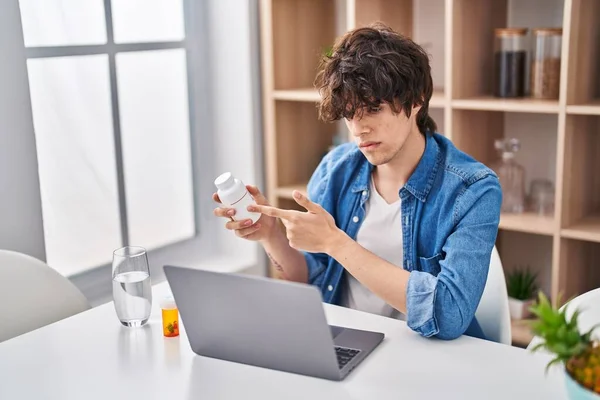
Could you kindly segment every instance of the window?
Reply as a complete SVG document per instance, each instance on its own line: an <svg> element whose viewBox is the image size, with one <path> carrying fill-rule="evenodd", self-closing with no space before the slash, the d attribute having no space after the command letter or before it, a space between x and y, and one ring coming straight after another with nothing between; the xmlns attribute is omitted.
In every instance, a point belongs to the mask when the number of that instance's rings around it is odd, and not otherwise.
<svg viewBox="0 0 600 400"><path fill-rule="evenodd" d="M184 0L19 0L25 45L38 159L47 263L65 275L73 275L94 267L110 263L113 250L127 243L153 249L194 237L197 231L194 213L194 187L192 169L188 56L189 39L185 35Z"/></svg>

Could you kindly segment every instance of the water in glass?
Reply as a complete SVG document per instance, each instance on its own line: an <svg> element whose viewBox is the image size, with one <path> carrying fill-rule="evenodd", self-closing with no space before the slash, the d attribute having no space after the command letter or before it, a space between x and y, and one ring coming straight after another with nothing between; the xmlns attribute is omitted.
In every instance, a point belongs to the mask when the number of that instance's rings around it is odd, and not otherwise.
<svg viewBox="0 0 600 400"><path fill-rule="evenodd" d="M113 259L113 298L116 312L119 319L123 325L130 327L142 326L147 322L151 313L152 301L151 281L147 259L145 250L143 248L125 247L114 252Z"/></svg>
<svg viewBox="0 0 600 400"><path fill-rule="evenodd" d="M151 283L149 274L145 272L137 271L127 272L116 275L113 279L113 293L116 311L119 318L124 325L129 326L142 325L146 323L151 311L152 296L151 295Z"/></svg>

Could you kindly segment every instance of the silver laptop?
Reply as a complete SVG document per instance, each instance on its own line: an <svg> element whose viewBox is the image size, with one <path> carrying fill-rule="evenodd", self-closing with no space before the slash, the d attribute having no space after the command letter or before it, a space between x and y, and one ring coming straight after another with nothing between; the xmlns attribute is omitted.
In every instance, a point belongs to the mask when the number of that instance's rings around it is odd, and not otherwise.
<svg viewBox="0 0 600 400"><path fill-rule="evenodd" d="M199 355L278 370L333 380L342 380L383 341L383 333L328 326L325 316L319 291L314 286L245 275L218 273L165 265L164 270L178 307L192 350Z"/></svg>

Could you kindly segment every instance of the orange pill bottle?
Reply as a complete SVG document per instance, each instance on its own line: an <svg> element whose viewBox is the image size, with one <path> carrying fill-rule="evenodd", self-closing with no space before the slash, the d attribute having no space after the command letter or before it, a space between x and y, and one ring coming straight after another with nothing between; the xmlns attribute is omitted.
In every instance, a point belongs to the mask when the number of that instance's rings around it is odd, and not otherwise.
<svg viewBox="0 0 600 400"><path fill-rule="evenodd" d="M174 298L171 296L169 296L164 298L161 302L163 333L165 337L175 337L179 336L179 315L177 307Z"/></svg>

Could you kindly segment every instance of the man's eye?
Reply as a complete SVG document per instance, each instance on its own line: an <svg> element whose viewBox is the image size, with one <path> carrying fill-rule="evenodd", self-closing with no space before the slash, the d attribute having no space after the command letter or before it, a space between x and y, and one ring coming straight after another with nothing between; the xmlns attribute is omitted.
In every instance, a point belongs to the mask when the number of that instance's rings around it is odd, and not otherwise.
<svg viewBox="0 0 600 400"><path fill-rule="evenodd" d="M368 113L372 114L377 113L381 111L381 107L369 107L368 109Z"/></svg>

